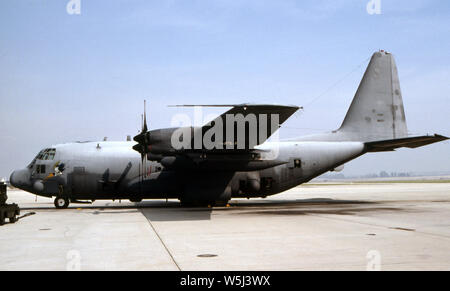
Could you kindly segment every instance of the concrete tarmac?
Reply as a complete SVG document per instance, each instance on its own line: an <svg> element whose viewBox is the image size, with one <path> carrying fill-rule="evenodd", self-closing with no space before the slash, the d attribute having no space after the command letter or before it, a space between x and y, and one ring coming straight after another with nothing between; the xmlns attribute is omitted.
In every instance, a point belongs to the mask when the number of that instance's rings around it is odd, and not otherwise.
<svg viewBox="0 0 450 291"><path fill-rule="evenodd" d="M370 269L393 270L450 270L450 183L386 183L364 184L341 183L337 184L306 184L266 199L232 200L229 207L199 208L182 208L176 200L150 200L135 204L127 201L96 201L93 205L71 204L68 210L55 210L51 199L35 196L19 190L9 190L9 202L18 203L22 209L21 215L32 212L36 214L22 218L17 223L0 226L0 270L363 270Z"/></svg>

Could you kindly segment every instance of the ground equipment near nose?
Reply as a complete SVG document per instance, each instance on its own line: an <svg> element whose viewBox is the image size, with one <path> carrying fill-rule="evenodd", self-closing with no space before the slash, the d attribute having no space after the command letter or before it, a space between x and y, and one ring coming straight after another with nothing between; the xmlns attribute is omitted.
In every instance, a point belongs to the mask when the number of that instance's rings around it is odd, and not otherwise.
<svg viewBox="0 0 450 291"><path fill-rule="evenodd" d="M7 218L8 218L10 223L15 223L17 220L17 216L20 215L20 209L17 204L6 204L7 198L7 186L4 182L0 182L0 225L4 225L6 217Z"/></svg>

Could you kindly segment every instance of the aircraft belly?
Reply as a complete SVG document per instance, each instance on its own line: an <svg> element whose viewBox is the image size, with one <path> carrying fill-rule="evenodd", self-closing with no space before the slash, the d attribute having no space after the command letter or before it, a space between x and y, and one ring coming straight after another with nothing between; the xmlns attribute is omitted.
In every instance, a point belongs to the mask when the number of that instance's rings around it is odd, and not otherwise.
<svg viewBox="0 0 450 291"><path fill-rule="evenodd" d="M127 182L124 182L125 192L129 195L135 196L139 196L143 198L176 198L179 192L180 184L180 174L183 174L172 171L163 171L161 172L153 173L149 175L143 176L137 176L133 179Z"/></svg>

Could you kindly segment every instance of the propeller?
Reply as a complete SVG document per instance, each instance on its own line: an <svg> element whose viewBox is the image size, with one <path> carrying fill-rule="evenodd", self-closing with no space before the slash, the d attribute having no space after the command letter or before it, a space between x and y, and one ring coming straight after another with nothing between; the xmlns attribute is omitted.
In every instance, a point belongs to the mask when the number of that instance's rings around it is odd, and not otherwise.
<svg viewBox="0 0 450 291"><path fill-rule="evenodd" d="M142 128L140 133L133 138L138 144L134 146L133 147L134 150L138 151L141 155L141 162L143 162L146 154L148 150L149 142L149 136L147 123L146 118L146 100L144 100L144 113L142 116Z"/></svg>
<svg viewBox="0 0 450 291"><path fill-rule="evenodd" d="M144 112L141 118L142 118L142 127L140 133L133 138L138 144L137 144L132 148L137 151L141 154L140 176L140 191L142 195L142 182L146 173L146 156L149 146L149 136L147 123L146 116L146 100L144 100Z"/></svg>

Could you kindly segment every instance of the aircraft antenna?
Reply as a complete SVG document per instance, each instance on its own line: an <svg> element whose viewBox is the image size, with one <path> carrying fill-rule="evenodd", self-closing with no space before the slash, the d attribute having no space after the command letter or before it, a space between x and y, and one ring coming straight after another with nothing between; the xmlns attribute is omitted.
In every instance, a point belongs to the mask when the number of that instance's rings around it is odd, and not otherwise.
<svg viewBox="0 0 450 291"><path fill-rule="evenodd" d="M367 58L361 63L348 73L340 79L338 80L328 87L323 92L312 99L303 107L307 107L313 104L314 103L333 89L345 80L351 75L359 69L369 61L371 57Z"/></svg>

